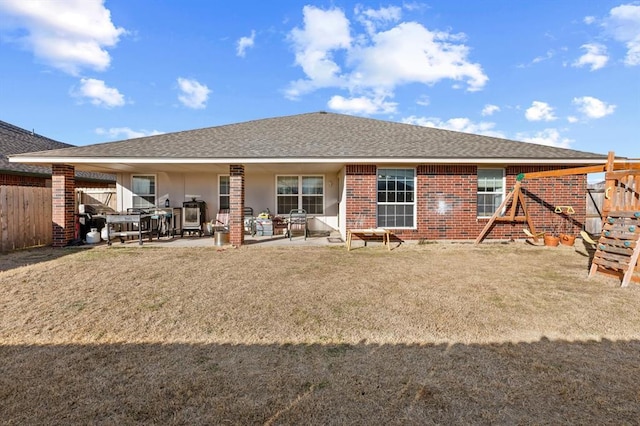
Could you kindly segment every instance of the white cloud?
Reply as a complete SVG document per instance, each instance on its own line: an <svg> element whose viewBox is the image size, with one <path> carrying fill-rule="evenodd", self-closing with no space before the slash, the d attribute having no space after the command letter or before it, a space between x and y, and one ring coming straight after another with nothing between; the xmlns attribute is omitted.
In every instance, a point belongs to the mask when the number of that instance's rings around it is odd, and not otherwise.
<svg viewBox="0 0 640 426"><path fill-rule="evenodd" d="M72 95L81 98L88 98L93 105L106 107L108 108L124 106L125 102L124 96L115 88L107 87L104 81L90 78L84 78L80 80L80 89L72 91Z"/></svg>
<svg viewBox="0 0 640 426"><path fill-rule="evenodd" d="M455 131L504 138L504 133L494 130L495 123L489 122L483 122L475 123L467 118L454 118L444 121L438 118L420 117L414 116L410 116L402 119L403 124L404 123Z"/></svg>
<svg viewBox="0 0 640 426"><path fill-rule="evenodd" d="M354 11L356 18L365 28L368 34L371 35L375 34L376 30L382 27L386 27L391 23L398 22L401 18L402 13L401 8L393 6L379 9L363 9L362 5L357 5Z"/></svg>
<svg viewBox="0 0 640 426"><path fill-rule="evenodd" d="M348 20L340 9L333 9L325 11L311 6L303 7L304 29L294 28L289 35L289 40L293 43L295 51L295 63L301 67L309 80L300 80L292 82L287 94L289 98L294 98L322 87L339 86L340 82L339 74L341 70L337 63L333 60L333 50L348 49L351 44L351 39Z"/></svg>
<svg viewBox="0 0 640 426"><path fill-rule="evenodd" d="M404 1L403 4L403 8L408 10L411 11L416 11L425 10L429 8L430 8L427 4L419 1L411 2Z"/></svg>
<svg viewBox="0 0 640 426"><path fill-rule="evenodd" d="M251 32L251 36L249 37L242 37L238 40L237 45L237 56L241 57L245 57L246 49L254 46L255 36L255 32L253 29Z"/></svg>
<svg viewBox="0 0 640 426"><path fill-rule="evenodd" d="M110 11L104 7L104 0L73 0L57 1L35 0L1 0L0 5L0 16L4 14L0 26L14 31L8 37L32 53L35 57L47 64L72 75L78 75L81 69L87 68L98 71L103 71L109 67L111 59L110 55L106 49L113 47L118 43L120 36L126 33L125 29L115 26L111 20Z"/></svg>
<svg viewBox="0 0 640 426"><path fill-rule="evenodd" d="M554 57L555 55L555 51L553 50L548 50L545 55L536 57L532 60L532 64L533 64L545 61L550 59Z"/></svg>
<svg viewBox="0 0 640 426"><path fill-rule="evenodd" d="M549 128L542 131L538 132L533 136L530 136L526 133L519 133L516 135L516 139L526 142L532 143L563 148L569 148L573 140L566 138L562 137L557 129Z"/></svg>
<svg viewBox="0 0 640 426"><path fill-rule="evenodd" d="M165 133L155 130L150 131L146 130L140 130L136 131L128 127L116 127L114 128L105 129L103 128L96 128L95 133L99 135L103 135L107 136L112 139L130 139L156 135Z"/></svg>
<svg viewBox="0 0 640 426"><path fill-rule="evenodd" d="M573 124L578 122L580 120L577 117L573 116L568 116L567 119L568 122Z"/></svg>
<svg viewBox="0 0 640 426"><path fill-rule="evenodd" d="M301 66L306 78L291 82L286 92L287 97L296 98L320 88L335 88L349 90L351 98L370 93L384 93L392 95L397 86L415 83L432 85L443 80L453 80L456 86L465 87L470 91L481 90L488 80L480 65L468 60L469 49L463 42L465 38L464 34L455 34L445 31L431 31L417 22L397 22L401 17L399 9L391 7L376 10L356 8L356 21L365 25L365 32L351 34L351 23L341 9L322 10L312 6L305 6L303 10L304 18L303 28L294 28L289 36L295 52L297 65ZM392 27L387 30L380 27Z"/></svg>
<svg viewBox="0 0 640 426"><path fill-rule="evenodd" d="M617 41L625 43L627 49L627 53L625 59L625 65L634 66L640 65L640 5L632 4L626 4L611 8L609 16L604 20L604 25Z"/></svg>
<svg viewBox="0 0 640 426"><path fill-rule="evenodd" d="M338 95L336 95L329 100L328 105L330 109L344 113L355 114L369 114L392 113L396 112L397 103L391 102L386 102L383 97L377 98L357 97L348 99Z"/></svg>
<svg viewBox="0 0 640 426"><path fill-rule="evenodd" d="M590 66L591 71L593 71L604 67L608 61L607 49L604 45L597 43L583 44L581 48L586 50L586 53L584 54L577 60L572 64L575 67L581 67L586 65Z"/></svg>
<svg viewBox="0 0 640 426"><path fill-rule="evenodd" d="M200 83L194 79L188 79L179 77L177 80L181 93L178 97L179 101L186 107L194 109L204 109L208 100L209 95L211 91L207 86Z"/></svg>
<svg viewBox="0 0 640 426"><path fill-rule="evenodd" d="M413 22L406 22L398 25L390 30L378 33L372 39L372 45L358 47L350 52L350 58L356 65L350 79L350 87L382 87L390 89L402 84L419 83L431 85L448 78L457 82L466 82L469 91L481 90L489 78L484 74L480 65L467 62L468 47L462 44L455 44L453 39L458 36L443 32L432 32L420 24Z"/></svg>
<svg viewBox="0 0 640 426"><path fill-rule="evenodd" d="M416 100L416 104L423 106L429 106L430 104L430 99L428 96L424 95L422 95Z"/></svg>
<svg viewBox="0 0 640 426"><path fill-rule="evenodd" d="M593 16L586 16L585 18L584 16L583 22L588 25L589 25L593 24L596 20L597 19Z"/></svg>
<svg viewBox="0 0 640 426"><path fill-rule="evenodd" d="M573 99L573 104L576 105L578 110L582 113L588 118L595 119L601 118L611 114L615 111L616 105L608 104L596 98L588 96Z"/></svg>
<svg viewBox="0 0 640 426"><path fill-rule="evenodd" d="M490 104L486 104L488 105L485 105L481 112L482 117L483 116L490 116L494 114L495 112L499 112L500 111L500 107L495 105Z"/></svg>
<svg viewBox="0 0 640 426"><path fill-rule="evenodd" d="M525 116L527 120L532 121L550 121L557 120L553 112L554 109L548 104L544 102L538 101L533 101L532 106L528 108L525 112Z"/></svg>

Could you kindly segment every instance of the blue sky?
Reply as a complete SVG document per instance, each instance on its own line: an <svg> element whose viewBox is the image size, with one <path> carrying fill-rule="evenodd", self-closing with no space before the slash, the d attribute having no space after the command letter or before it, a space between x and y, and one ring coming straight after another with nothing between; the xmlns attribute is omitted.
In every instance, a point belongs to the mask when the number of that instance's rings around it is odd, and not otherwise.
<svg viewBox="0 0 640 426"><path fill-rule="evenodd" d="M640 157L640 2L565 0L514 1L510 0L461 1L447 0L394 2L346 1L249 1L241 2L146 0L0 0L0 119L60 141L80 145L321 110L436 127L602 153L614 150L619 156Z"/></svg>

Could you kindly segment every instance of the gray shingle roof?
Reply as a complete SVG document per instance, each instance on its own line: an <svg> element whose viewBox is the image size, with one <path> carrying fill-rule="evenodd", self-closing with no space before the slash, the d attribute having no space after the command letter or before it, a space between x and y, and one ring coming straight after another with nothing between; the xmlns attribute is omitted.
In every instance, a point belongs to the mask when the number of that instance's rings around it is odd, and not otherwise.
<svg viewBox="0 0 640 426"><path fill-rule="evenodd" d="M68 157L180 159L200 158L235 159L311 158L328 160L343 158L359 159L394 158L447 159L539 159L602 160L606 155L591 153L426 127L332 113L318 112L289 116L263 119L233 124L71 148L38 153L37 157Z"/></svg>
<svg viewBox="0 0 640 426"><path fill-rule="evenodd" d="M35 166L17 163L10 163L7 156L12 155L37 151L45 151L56 150L73 147L72 145L54 140L34 133L0 120L0 173L23 174L42 176L51 176L51 168L44 166ZM75 177L90 180L98 180L102 181L115 182L115 176L106 174L78 171Z"/></svg>

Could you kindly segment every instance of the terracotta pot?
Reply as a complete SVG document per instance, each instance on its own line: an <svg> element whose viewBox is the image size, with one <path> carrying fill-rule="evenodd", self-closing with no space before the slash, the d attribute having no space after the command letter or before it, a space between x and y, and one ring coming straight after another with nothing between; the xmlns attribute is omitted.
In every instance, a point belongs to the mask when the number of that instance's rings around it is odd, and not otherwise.
<svg viewBox="0 0 640 426"><path fill-rule="evenodd" d="M567 234L560 233L560 242L562 245L569 246L573 246L575 242L576 236Z"/></svg>
<svg viewBox="0 0 640 426"><path fill-rule="evenodd" d="M544 242L545 246L549 246L554 247L558 246L560 242L560 238L556 236L552 235L545 234L544 237Z"/></svg>

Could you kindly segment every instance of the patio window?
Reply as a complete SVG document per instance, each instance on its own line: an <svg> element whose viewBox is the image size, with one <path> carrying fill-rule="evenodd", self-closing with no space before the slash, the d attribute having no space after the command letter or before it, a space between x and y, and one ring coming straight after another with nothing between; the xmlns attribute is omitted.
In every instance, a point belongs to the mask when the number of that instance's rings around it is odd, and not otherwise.
<svg viewBox="0 0 640 426"><path fill-rule="evenodd" d="M230 176L226 175L226 176L221 175L219 178L219 209L230 209Z"/></svg>
<svg viewBox="0 0 640 426"><path fill-rule="evenodd" d="M411 228L415 227L415 169L378 169L377 188L377 227L402 228Z"/></svg>
<svg viewBox="0 0 640 426"><path fill-rule="evenodd" d="M309 214L323 214L324 210L324 176L308 176L300 175L298 176L277 176L277 206L276 210L278 215L287 215L292 209L303 209Z"/></svg>
<svg viewBox="0 0 640 426"><path fill-rule="evenodd" d="M132 208L147 209L156 207L156 175L132 175Z"/></svg>
<svg viewBox="0 0 640 426"><path fill-rule="evenodd" d="M504 169L478 169L477 200L477 216L480 218L486 218L491 217L501 204L505 196L504 192L505 186Z"/></svg>

